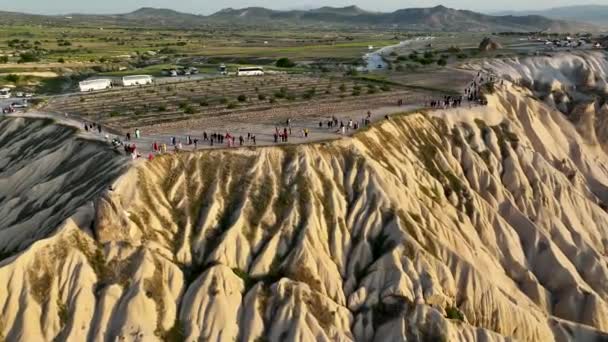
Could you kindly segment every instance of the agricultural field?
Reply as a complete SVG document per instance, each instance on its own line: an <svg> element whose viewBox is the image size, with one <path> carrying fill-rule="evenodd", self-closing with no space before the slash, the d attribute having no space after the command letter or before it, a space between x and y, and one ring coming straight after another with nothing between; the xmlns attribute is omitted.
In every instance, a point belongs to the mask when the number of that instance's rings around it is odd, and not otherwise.
<svg viewBox="0 0 608 342"><path fill-rule="evenodd" d="M73 27L0 26L0 54L9 56L8 62L20 62L24 63L37 62L57 62L68 65L77 62L96 65L114 62L118 63L141 55L143 59L149 59L196 56L219 58L270 58L289 57L297 60L323 58L358 58L369 45L381 47L392 44L400 37L391 32L313 32L287 31L283 32L259 30L231 32L211 28L207 30L187 30Z"/></svg>
<svg viewBox="0 0 608 342"><path fill-rule="evenodd" d="M262 26L244 30L222 26L212 26L193 29L64 26L50 25L0 25L0 85L10 85L22 90L49 95L75 91L78 82L93 76L121 76L139 74L147 74L157 77L161 77L161 70L178 66L195 66L203 74L215 76L220 64L225 64L231 71L240 66L261 65L268 70L290 73L315 74L333 72L345 73L349 68L356 68L364 64L362 57L370 51L398 44L418 37L432 35L434 40L400 46L383 57L389 65L388 71L396 73L428 73L446 66L472 59L490 56L479 53L476 46L485 35L476 33L416 33L401 31L354 29L345 30L320 28L303 30L287 27L281 30L273 30ZM500 51L491 52L492 56L519 53L513 47L520 43L520 36L495 38L506 47ZM288 68L275 66L280 58L288 58L294 65ZM418 53L421 58L411 58L412 53ZM423 55L432 52L432 58Z"/></svg>
<svg viewBox="0 0 608 342"><path fill-rule="evenodd" d="M159 77L162 69L179 65L194 66L200 69L201 73L216 74L219 64L225 64L232 69L245 65L264 65L267 69L296 73L310 72L315 64L350 65L359 63L363 54L368 51L369 46L376 48L394 44L408 35L391 32L290 31L268 31L258 28L250 30L236 30L214 27L196 30L153 28L146 29L111 27L69 27L28 25L16 26L0 26L0 85L11 85L20 89L48 94L55 94L75 89L76 82L95 75L121 76L144 73ZM279 68L274 65L279 58L289 58L296 66L289 68ZM8 78L9 74L19 76L19 81Z"/></svg>
<svg viewBox="0 0 608 342"><path fill-rule="evenodd" d="M436 33L430 38L429 34L380 31L343 32L339 31L265 31L260 28L248 31L220 30L216 28L189 30L71 27L50 27L43 30L29 25L0 32L0 46L4 40L11 55L7 64L0 65L0 76L18 87L37 86L38 93L71 95L50 98L43 109L59 113L69 113L100 122L117 131L128 131L138 127L160 127L204 120L222 123L220 119L239 116L244 122L264 117L271 121L297 112L302 116L314 115L313 107L318 113L392 105L399 99L416 99L433 94L457 94L472 76L456 67L469 59L484 58L476 47L484 35ZM77 94L77 82L90 77L119 77L134 74L147 74L158 78L156 85L139 88L120 88L98 93ZM251 78L221 77L218 72L219 64L225 64L231 70L248 65L263 65L268 76ZM191 80L186 77L174 80L161 79L161 70L180 66L196 66L202 75ZM375 51L387 46L381 57L388 67L372 71L354 71L365 66L364 56L371 48ZM39 61L19 63L23 56L19 51L39 51ZM500 38L507 54L509 44L515 43L519 37ZM279 66L276 61L287 58L290 67Z"/></svg>
<svg viewBox="0 0 608 342"><path fill-rule="evenodd" d="M304 75L277 74L260 77L230 77L130 88L118 88L108 91L96 93L88 93L54 98L44 106L44 110L59 113L68 113L99 122L118 131L128 131L136 127L148 127L202 119L220 118L241 113L275 110L281 108L291 111L296 108L325 105L335 108L365 108L375 101L393 105L399 99L420 100L419 96L425 96L425 92L382 82L362 79L341 77L323 77ZM260 118L251 117L254 123Z"/></svg>

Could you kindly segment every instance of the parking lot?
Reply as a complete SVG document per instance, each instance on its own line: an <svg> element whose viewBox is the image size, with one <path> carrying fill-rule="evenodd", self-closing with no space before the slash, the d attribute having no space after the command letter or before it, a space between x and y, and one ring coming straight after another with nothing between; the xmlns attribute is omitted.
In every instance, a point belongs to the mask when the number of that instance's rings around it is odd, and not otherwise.
<svg viewBox="0 0 608 342"><path fill-rule="evenodd" d="M18 105L12 107L16 111L21 111L25 110L25 107L21 107L22 104L27 103L27 99L22 98L10 97L12 98L4 99L0 99L0 112L2 112L6 109L10 107L11 105L18 104Z"/></svg>

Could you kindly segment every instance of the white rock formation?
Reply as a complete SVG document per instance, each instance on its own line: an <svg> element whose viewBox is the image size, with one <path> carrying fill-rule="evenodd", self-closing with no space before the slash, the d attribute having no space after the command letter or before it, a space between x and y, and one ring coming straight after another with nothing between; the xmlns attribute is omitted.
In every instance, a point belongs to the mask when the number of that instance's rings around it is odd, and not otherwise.
<svg viewBox="0 0 608 342"><path fill-rule="evenodd" d="M488 96L489 106L396 116L350 138L325 144L210 151L166 156L132 166L118 178L113 173L86 185L93 195L79 197L72 186L47 188L64 206L70 217L56 216L61 222L38 220L21 226L31 233L1 236L0 242L8 254L0 262L0 304L0 336L7 341L312 341L457 341L595 341L608 339L608 157L601 143L590 143L579 127L551 105L535 98L535 91L508 82ZM1 179L4 188L19 188L27 178L27 192L54 176L74 171L49 157L49 164L30 162L52 155L51 148L29 154L23 165ZM0 138L2 150L19 142L42 143L37 136L19 137L16 132ZM3 198L0 202L1 213L23 210L25 203ZM0 160L3 171L20 159L7 153ZM87 175L103 166L87 163L79 171ZM113 190L94 196L113 179ZM54 145L72 144L73 136L68 135ZM4 181L12 173L20 173L22 180ZM3 217L0 233L12 232ZM8 118L0 124L10 128L17 123ZM120 159L110 158L102 165L120 163ZM61 154L65 159L79 152Z"/></svg>

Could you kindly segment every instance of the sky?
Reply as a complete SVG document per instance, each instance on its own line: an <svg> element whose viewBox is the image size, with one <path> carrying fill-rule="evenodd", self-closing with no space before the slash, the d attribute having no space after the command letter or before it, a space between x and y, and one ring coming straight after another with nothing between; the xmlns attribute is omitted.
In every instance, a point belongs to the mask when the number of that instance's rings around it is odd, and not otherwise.
<svg viewBox="0 0 608 342"><path fill-rule="evenodd" d="M199 14L210 14L226 7L239 8L253 6L260 6L275 9L311 8L325 6L341 6L356 5L366 10L381 11L392 11L398 9L414 7L432 7L440 4L450 8L465 9L490 13L496 11L542 9L561 6L580 5L580 1L574 0L497 0L493 1L481 0L445 0L441 1L425 0L302 0L295 2L299 5L291 5L287 2L275 0L223 0L219 1L199 0L105 0L101 1L81 0L0 0L0 10L44 14L90 13L99 14L105 14L126 13L142 7L168 8L184 12ZM608 5L608 0L595 0L594 4Z"/></svg>

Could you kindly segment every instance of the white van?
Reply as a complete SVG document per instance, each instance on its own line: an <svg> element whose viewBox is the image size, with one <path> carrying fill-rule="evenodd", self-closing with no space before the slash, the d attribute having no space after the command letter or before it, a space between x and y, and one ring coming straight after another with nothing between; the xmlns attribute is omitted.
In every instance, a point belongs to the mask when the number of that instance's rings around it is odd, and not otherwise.
<svg viewBox="0 0 608 342"><path fill-rule="evenodd" d="M1 89L0 90L0 99L7 99L11 97L11 90L8 88L3 88Z"/></svg>
<svg viewBox="0 0 608 342"><path fill-rule="evenodd" d="M242 67L237 69L237 76L263 76L264 74L264 69L261 67Z"/></svg>
<svg viewBox="0 0 608 342"><path fill-rule="evenodd" d="M79 87L81 92L87 92L99 90L103 90L108 89L112 87L112 83L111 80L107 79L96 79L92 80L87 80L80 82L79 83Z"/></svg>
<svg viewBox="0 0 608 342"><path fill-rule="evenodd" d="M152 83L153 81L152 76L148 75L135 75L131 76L124 76L122 79L122 85L126 87L132 86L153 84Z"/></svg>

